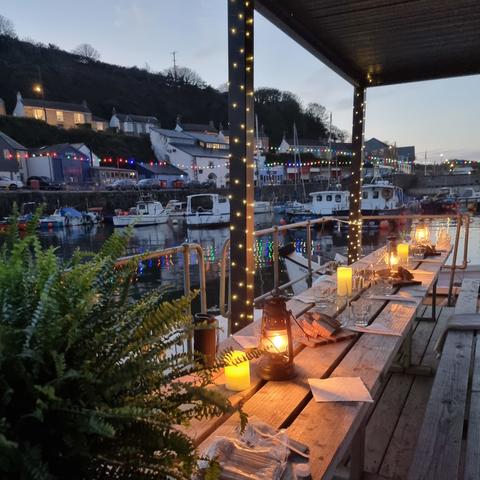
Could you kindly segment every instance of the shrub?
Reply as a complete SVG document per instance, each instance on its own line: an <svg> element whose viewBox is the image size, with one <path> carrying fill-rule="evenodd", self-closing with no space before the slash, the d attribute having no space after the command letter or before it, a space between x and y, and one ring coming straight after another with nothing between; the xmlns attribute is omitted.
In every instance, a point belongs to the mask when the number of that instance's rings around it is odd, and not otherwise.
<svg viewBox="0 0 480 480"><path fill-rule="evenodd" d="M43 249L34 233L35 218L23 239L19 238L14 221L0 251L0 477L12 479L110 479L189 478L196 467L197 454L191 441L177 426L186 424L192 419L218 415L231 410L229 402L217 392L207 388L212 371L198 370L194 380L178 382L179 378L191 373L195 368L189 355L175 349L187 339L190 318L187 313L190 297L169 302L162 300L162 290L154 290L136 301L129 295L131 282L137 267L135 260L118 269L114 263L125 251L129 235L113 234L98 254L76 253L70 261L59 260L53 248Z"/></svg>

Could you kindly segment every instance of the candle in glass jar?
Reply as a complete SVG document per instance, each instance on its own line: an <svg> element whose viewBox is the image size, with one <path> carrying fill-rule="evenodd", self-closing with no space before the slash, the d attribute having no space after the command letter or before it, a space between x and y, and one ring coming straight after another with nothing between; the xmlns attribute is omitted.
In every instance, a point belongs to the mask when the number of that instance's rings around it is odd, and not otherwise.
<svg viewBox="0 0 480 480"><path fill-rule="evenodd" d="M226 389L234 391L241 391L250 388L250 367L248 359L246 357L245 352L239 351L232 351L228 356L227 360L228 364L224 369L226 384Z"/></svg>
<svg viewBox="0 0 480 480"><path fill-rule="evenodd" d="M352 293L352 267L339 266L337 269L337 296L350 296Z"/></svg>
<svg viewBox="0 0 480 480"><path fill-rule="evenodd" d="M397 253L400 263L404 265L408 264L409 250L409 244L407 243L401 243L397 245Z"/></svg>

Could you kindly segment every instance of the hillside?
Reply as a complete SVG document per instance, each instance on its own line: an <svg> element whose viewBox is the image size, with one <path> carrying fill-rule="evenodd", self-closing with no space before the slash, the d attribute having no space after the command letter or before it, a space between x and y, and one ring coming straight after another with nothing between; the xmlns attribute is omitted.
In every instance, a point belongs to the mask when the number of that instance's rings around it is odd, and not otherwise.
<svg viewBox="0 0 480 480"><path fill-rule="evenodd" d="M133 67L128 68L91 60L87 61L78 56L59 49L54 45L44 46L0 35L0 97L4 99L9 114L14 109L16 92L20 90L25 98L33 97L32 87L41 77L46 99L71 102L86 100L94 115L109 119L114 106L118 112L157 116L164 128L172 128L178 113L185 123L207 123L212 119L217 126L221 121L224 126L228 126L227 95L210 86L202 87L174 82L167 76ZM300 101L291 93L266 88L257 91L255 95L259 124L264 125L265 131L271 138L271 145L278 145L284 132L291 137L293 122L297 124L299 138L324 138L326 134L324 119L315 115L311 110L303 108Z"/></svg>

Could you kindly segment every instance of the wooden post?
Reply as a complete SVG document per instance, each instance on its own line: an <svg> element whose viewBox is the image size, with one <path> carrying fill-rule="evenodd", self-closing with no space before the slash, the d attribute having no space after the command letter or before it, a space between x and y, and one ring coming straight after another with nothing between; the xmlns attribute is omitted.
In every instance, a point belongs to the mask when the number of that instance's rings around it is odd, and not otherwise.
<svg viewBox="0 0 480 480"><path fill-rule="evenodd" d="M352 139L352 160L351 164L352 168L351 174L350 193L350 203L348 245L348 263L350 264L358 260L361 255L362 227L361 211L362 181L362 174L364 154L364 127L366 95L366 91L365 87L354 87L353 112Z"/></svg>
<svg viewBox="0 0 480 480"><path fill-rule="evenodd" d="M234 333L253 320L254 280L254 166L254 100L253 67L254 33L253 28L254 0L228 0L228 21L229 83L230 175L230 251L231 267L230 271L231 293L230 331Z"/></svg>

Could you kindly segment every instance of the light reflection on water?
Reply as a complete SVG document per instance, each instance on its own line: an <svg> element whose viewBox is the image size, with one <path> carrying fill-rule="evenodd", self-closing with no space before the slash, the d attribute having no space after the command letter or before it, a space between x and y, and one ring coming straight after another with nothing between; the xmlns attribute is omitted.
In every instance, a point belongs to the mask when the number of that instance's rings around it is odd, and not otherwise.
<svg viewBox="0 0 480 480"><path fill-rule="evenodd" d="M229 228L223 228L203 230L195 229L188 229L182 220L177 225L167 224L135 229L129 247L129 255L167 248L187 242L200 244L204 251L207 286L207 301L209 307L218 305L219 293L220 257L223 245L229 236ZM73 227L69 229L41 231L40 236L43 244L56 246L60 257L69 258L75 249L98 251L114 230L111 225L96 225L89 227ZM139 295L150 289L165 285L171 288L173 297L180 295L183 290L183 255L171 255L154 260L149 260L139 265L138 279L135 283L135 294ZM255 297L273 289L273 243L271 235L255 238L254 250L256 271ZM328 229L324 230L312 229L312 252L322 263L333 259L336 253L345 255L347 251L347 234L346 230ZM377 228L363 230L363 248L365 254L384 244L386 238L392 231ZM480 264L480 217L475 217L471 227L469 253L472 264ZM306 229L279 233L280 243L294 242L297 252L306 254ZM264 215L256 218L256 229L266 228L279 223L280 218L276 216ZM190 270L192 287L198 286L199 280L196 254L192 253ZM410 232L410 223L404 222L394 233L401 234ZM437 237L438 225L431 224L432 241ZM453 241L455 234L455 223L450 222L450 234ZM286 272L281 270L281 283L287 282ZM460 263L463 246L461 237L459 259Z"/></svg>

